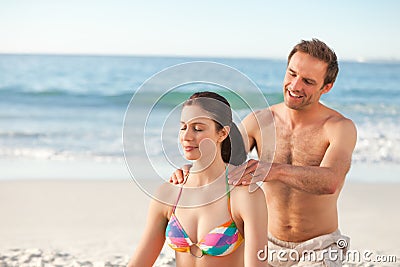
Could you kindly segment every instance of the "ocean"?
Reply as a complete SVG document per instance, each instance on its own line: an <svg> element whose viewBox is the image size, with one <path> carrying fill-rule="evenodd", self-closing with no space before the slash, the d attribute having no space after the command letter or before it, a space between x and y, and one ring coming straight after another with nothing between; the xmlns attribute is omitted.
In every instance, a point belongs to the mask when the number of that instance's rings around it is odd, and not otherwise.
<svg viewBox="0 0 400 267"><path fill-rule="evenodd" d="M118 56L27 55L0 55L0 159L4 162L72 162L77 161L96 162L103 164L124 161L124 148L122 140L125 113L132 97L146 80L164 69L177 64L194 61L209 61L227 65L240 71L254 82L270 105L283 101L282 85L286 64L286 60L260 59L158 57ZM341 61L338 78L332 90L322 97L321 101L354 121L358 130L358 139L353 158L353 164L365 164L369 166L379 166L383 164L397 166L400 162L400 92L398 86L400 82L400 62L355 62ZM155 90L140 91L142 99L155 94L164 96L164 102L153 107L149 118L154 118L145 125L145 140L135 140L129 150L130 155L143 159L149 157L167 173L175 166L185 162L177 160L172 165L168 158L169 150L178 151L177 140L178 129L170 118L171 124L165 124L165 114L177 113L175 107L195 90L219 88L213 85L190 84L181 90L166 92L166 84L171 81L159 79ZM147 119L146 108L152 103L144 101L129 109L140 119L132 127L139 131L143 130L143 122L140 118ZM239 102L231 98L232 104L239 120L248 113L248 109ZM172 152L172 158L178 158L179 154ZM145 146L147 155L143 155L143 143ZM5 178L6 174L0 174L0 179ZM211 71L202 75L214 75ZM246 94L246 88L238 94Z"/></svg>

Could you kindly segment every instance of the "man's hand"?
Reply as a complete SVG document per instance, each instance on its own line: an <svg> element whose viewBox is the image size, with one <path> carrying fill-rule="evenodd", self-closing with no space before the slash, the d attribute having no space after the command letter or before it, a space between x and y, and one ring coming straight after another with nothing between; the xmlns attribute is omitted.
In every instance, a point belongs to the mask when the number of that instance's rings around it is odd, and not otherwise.
<svg viewBox="0 0 400 267"><path fill-rule="evenodd" d="M185 183L187 178L189 174L189 171L192 166L193 165L187 164L182 167L182 169L177 169L171 176L169 180L170 183L175 184L180 184Z"/></svg>
<svg viewBox="0 0 400 267"><path fill-rule="evenodd" d="M228 178L228 183L235 185L248 185L256 183L262 181L266 181L267 176L270 170L272 163L261 162L257 160L251 159L241 165L234 168L233 170L229 171Z"/></svg>

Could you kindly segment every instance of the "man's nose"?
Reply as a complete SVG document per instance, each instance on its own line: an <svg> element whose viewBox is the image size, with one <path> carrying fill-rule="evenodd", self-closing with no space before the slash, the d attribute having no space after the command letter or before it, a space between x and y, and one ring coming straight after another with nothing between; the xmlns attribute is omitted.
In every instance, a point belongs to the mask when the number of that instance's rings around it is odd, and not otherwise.
<svg viewBox="0 0 400 267"><path fill-rule="evenodd" d="M301 79L298 77L297 77L293 79L291 83L291 90L296 91L300 91L301 87Z"/></svg>

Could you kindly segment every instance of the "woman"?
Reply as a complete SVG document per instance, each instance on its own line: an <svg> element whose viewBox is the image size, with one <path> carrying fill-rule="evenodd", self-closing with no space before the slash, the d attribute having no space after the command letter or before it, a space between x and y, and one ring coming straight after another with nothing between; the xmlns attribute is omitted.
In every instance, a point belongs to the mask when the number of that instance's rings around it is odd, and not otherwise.
<svg viewBox="0 0 400 267"><path fill-rule="evenodd" d="M259 251L265 249L267 244L267 211L264 194L260 189L250 193L247 187L236 187L230 190L227 180L227 172L229 164L238 165L245 161L246 155L241 135L237 127L232 121L232 111L227 100L218 94L211 92L200 92L192 95L183 105L179 138L185 157L194 162L184 184L176 191L172 193L169 182L161 186L156 195L156 199L165 199L172 195L173 200L161 202L153 199L150 205L147 222L144 234L128 266L134 267L152 266L159 254L165 241L175 250L176 266L180 267L195 266L228 266L232 267L247 266L267 266L267 262L258 259L265 257L266 251ZM176 203L168 206L164 203Z"/></svg>

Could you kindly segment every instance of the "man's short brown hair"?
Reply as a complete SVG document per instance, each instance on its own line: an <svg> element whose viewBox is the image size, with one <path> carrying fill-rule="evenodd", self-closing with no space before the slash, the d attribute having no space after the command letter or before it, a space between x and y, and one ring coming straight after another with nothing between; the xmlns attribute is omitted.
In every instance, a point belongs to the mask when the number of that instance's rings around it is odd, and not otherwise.
<svg viewBox="0 0 400 267"><path fill-rule="evenodd" d="M324 81L324 85L330 83L334 83L338 74L339 70L336 53L323 42L315 38L311 40L303 40L294 47L290 53L288 57L288 65L291 58L296 52L302 52L310 55L322 61L327 63L327 69Z"/></svg>

